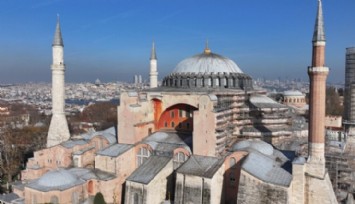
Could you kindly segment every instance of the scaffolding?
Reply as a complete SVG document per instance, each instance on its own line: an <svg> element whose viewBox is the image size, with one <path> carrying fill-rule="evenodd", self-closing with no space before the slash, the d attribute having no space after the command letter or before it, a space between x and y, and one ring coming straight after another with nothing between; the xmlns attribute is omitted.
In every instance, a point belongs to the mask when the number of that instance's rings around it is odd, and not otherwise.
<svg viewBox="0 0 355 204"><path fill-rule="evenodd" d="M339 198L341 194L340 192L348 194L355 194L355 143L350 142L348 141L345 149L341 153L337 152L330 152L329 149L325 155L326 161L326 167L328 171L333 187Z"/></svg>

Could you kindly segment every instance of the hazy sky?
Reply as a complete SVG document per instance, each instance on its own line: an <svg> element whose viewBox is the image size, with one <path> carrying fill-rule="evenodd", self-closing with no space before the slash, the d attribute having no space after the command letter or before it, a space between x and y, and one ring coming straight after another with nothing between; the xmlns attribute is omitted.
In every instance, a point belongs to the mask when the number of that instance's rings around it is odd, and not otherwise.
<svg viewBox="0 0 355 204"><path fill-rule="evenodd" d="M97 78L104 82L121 80L131 81L134 74L141 74L147 79L149 68L149 59L152 40L156 42L158 61L159 80L171 72L179 61L203 51L205 40L208 39L211 50L235 61L243 71L253 77L278 78L290 79L297 78L308 80L306 70L311 60L311 42L318 0L139 0L0 0L0 83L37 82L51 80L50 64L52 59L51 46L55 29L56 15L60 14L62 32L65 47L66 81L71 82L93 81ZM327 42L326 61L331 70L328 81L335 83L344 81L345 48L355 46L355 0L323 0L323 4Z"/></svg>

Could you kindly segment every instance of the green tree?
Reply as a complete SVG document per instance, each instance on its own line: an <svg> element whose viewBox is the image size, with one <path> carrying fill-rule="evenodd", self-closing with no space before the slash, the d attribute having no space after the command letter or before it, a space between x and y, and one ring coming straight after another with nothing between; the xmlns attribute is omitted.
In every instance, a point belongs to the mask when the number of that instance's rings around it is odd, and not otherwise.
<svg viewBox="0 0 355 204"><path fill-rule="evenodd" d="M106 203L103 196L101 192L99 192L95 195L94 200L94 204L106 204Z"/></svg>

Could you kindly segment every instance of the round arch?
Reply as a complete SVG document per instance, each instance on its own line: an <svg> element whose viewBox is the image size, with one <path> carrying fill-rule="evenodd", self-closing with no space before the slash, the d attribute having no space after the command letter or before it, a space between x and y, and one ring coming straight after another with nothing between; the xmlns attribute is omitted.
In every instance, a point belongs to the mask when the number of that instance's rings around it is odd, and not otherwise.
<svg viewBox="0 0 355 204"><path fill-rule="evenodd" d="M156 129L158 130L163 129L168 130L172 130L180 132L192 132L193 130L193 111L197 110L197 108L188 104L179 103L171 106L164 110L159 118L156 122Z"/></svg>

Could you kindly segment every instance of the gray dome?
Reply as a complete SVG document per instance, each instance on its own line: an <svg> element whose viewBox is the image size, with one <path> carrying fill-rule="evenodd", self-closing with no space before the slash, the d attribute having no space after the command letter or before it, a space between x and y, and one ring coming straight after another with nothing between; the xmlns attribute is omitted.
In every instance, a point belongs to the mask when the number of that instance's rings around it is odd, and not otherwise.
<svg viewBox="0 0 355 204"><path fill-rule="evenodd" d="M295 90L286 90L288 91L284 91L283 94L285 96L304 96L302 92Z"/></svg>
<svg viewBox="0 0 355 204"><path fill-rule="evenodd" d="M273 147L269 144L263 141L257 140L243 140L245 141L241 141L233 145L233 151L243 150L249 148L250 148L261 153L265 155L272 155L274 151Z"/></svg>
<svg viewBox="0 0 355 204"><path fill-rule="evenodd" d="M55 170L48 172L44 175L38 180L38 184L45 187L58 187L72 185L78 182L78 178L70 172L64 169L58 169L56 170Z"/></svg>
<svg viewBox="0 0 355 204"><path fill-rule="evenodd" d="M219 73L217 72L224 73L243 73L236 63L229 59L224 57L217 54L205 52L204 53L188 58L180 62L175 68L173 72L174 73Z"/></svg>

